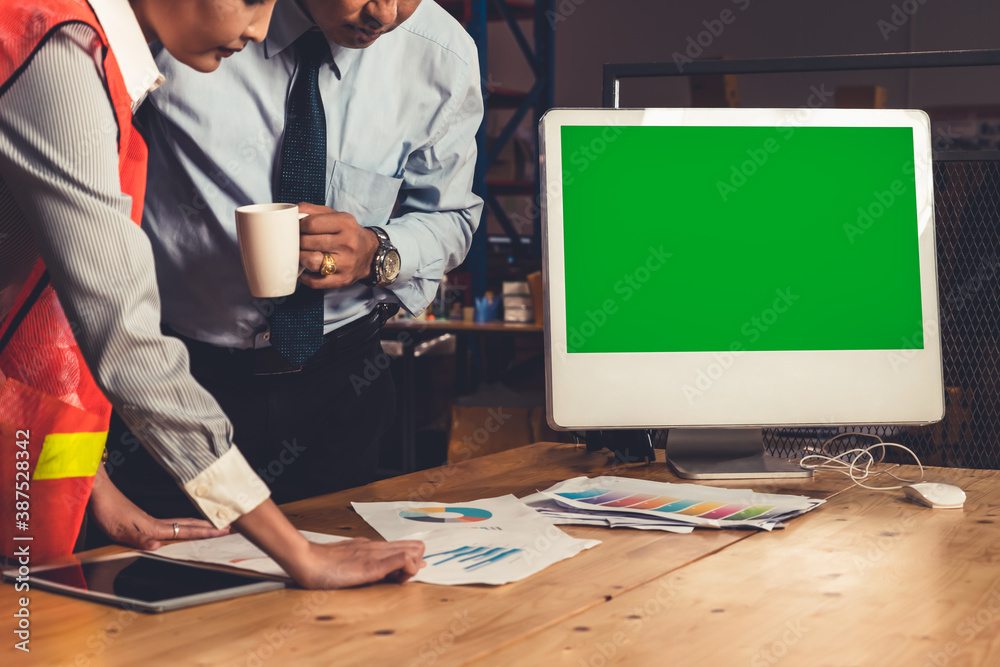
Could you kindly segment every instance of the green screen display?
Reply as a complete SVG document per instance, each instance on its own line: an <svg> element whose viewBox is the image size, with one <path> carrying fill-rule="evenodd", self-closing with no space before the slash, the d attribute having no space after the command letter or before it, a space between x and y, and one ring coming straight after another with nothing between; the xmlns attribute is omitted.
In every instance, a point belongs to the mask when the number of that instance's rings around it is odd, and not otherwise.
<svg viewBox="0 0 1000 667"><path fill-rule="evenodd" d="M922 349L922 323L912 128L856 127L619 127L573 126L561 128L566 303L568 351L572 353L907 349Z"/></svg>

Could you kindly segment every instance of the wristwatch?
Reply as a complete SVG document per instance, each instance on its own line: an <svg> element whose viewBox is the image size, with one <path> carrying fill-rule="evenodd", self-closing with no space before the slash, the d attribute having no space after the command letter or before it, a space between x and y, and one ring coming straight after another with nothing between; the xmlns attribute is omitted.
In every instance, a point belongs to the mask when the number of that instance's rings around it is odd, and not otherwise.
<svg viewBox="0 0 1000 667"><path fill-rule="evenodd" d="M372 280L374 285L384 287L392 284L398 276L400 269L400 257L398 252L391 242L387 233L381 227L373 226L369 228L377 237L379 245L372 262Z"/></svg>

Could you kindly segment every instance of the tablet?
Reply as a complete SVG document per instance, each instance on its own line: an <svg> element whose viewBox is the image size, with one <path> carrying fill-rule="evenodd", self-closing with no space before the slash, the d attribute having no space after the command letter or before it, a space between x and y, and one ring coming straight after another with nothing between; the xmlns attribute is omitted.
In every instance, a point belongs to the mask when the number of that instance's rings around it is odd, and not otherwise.
<svg viewBox="0 0 1000 667"><path fill-rule="evenodd" d="M147 612L161 612L283 588L285 582L163 559L145 553L128 552L103 557L85 558L78 561L32 567L29 584L42 589ZM2 572L4 579L10 581L19 577L16 568Z"/></svg>

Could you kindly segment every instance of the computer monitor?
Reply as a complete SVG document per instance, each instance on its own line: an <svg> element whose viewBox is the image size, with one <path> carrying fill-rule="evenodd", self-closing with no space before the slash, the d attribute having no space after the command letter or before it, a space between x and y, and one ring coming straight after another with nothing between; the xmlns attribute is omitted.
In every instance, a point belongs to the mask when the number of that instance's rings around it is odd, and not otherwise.
<svg viewBox="0 0 1000 667"><path fill-rule="evenodd" d="M587 430L668 428L667 456L680 475L693 478L712 478L809 475L799 466L764 456L760 428L931 423L943 418L944 398L937 286L929 120L923 112L903 110L803 109L554 109L540 121L545 308L545 343L548 422L556 429Z"/></svg>

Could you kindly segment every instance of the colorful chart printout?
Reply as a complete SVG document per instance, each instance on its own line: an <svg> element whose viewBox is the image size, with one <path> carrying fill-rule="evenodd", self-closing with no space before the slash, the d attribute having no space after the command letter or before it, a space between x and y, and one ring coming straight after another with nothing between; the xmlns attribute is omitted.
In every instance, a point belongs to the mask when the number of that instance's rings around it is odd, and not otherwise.
<svg viewBox="0 0 1000 667"><path fill-rule="evenodd" d="M355 510L386 540L413 539L425 544L424 559L427 564L411 581L445 585L484 584L499 585L522 579L597 545L599 541L573 538L512 495L463 501L454 504L436 503L429 501L402 501L352 504Z"/></svg>
<svg viewBox="0 0 1000 667"><path fill-rule="evenodd" d="M561 504L563 511L538 503L543 514L551 519L567 522L573 517L566 517L575 509L591 519L596 515L624 517L632 517L634 527L646 527L660 519L664 525L691 525L721 528L757 528L767 530L782 526L783 521L815 508L824 501L801 496L756 493L747 489L730 489L691 484L681 484L605 476L591 479L581 477L563 481L539 494ZM608 525L627 525L618 518ZM635 519L640 517L650 518L636 524Z"/></svg>
<svg viewBox="0 0 1000 667"><path fill-rule="evenodd" d="M408 501L361 503L351 503L355 510L386 540L408 539L415 532L455 532L516 530L544 534L553 528L553 524L511 495L493 498L470 500L450 504L427 501ZM471 542L456 540L452 547L465 546ZM563 538L570 539L567 535L563 534Z"/></svg>
<svg viewBox="0 0 1000 667"><path fill-rule="evenodd" d="M411 538L425 542L425 566L413 577L412 581L444 585L478 584L499 585L523 579L548 567L573 556L599 543L593 540L582 540L559 536L560 531L544 535L529 531L506 530L484 531L455 528L444 530L438 525L426 532L413 534Z"/></svg>
<svg viewBox="0 0 1000 667"><path fill-rule="evenodd" d="M455 559L459 564L470 563L462 569L469 571L488 566L515 554L520 553L522 549L514 548L506 549L499 547L488 548L484 547L465 546L424 556L424 560L432 566L438 566Z"/></svg>
<svg viewBox="0 0 1000 667"><path fill-rule="evenodd" d="M564 492L556 495L601 507L633 508L720 520L742 520L763 514L775 508L775 505L753 505L741 503L708 502L697 500L663 496L651 496L647 494L633 494L598 488L580 492Z"/></svg>
<svg viewBox="0 0 1000 667"><path fill-rule="evenodd" d="M402 518L416 521L439 523L479 522L493 517L489 510L471 507L423 507L421 508L411 508L399 513Z"/></svg>

